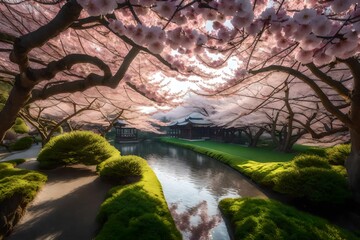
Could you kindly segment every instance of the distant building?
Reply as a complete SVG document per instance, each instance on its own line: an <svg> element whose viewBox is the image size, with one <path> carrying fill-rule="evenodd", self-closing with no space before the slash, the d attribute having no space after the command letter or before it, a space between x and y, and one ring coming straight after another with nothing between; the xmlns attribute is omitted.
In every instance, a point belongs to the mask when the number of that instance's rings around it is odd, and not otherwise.
<svg viewBox="0 0 360 240"><path fill-rule="evenodd" d="M189 139L208 139L210 138L211 128L212 123L210 121L206 120L202 114L198 113L193 113L187 116L187 117L176 120L172 122L168 125L169 129L168 134L171 137Z"/></svg>
<svg viewBox="0 0 360 240"><path fill-rule="evenodd" d="M115 130L116 128L116 133L115 140L116 142L121 143L138 142L138 131L137 129L130 126L127 122L122 120L118 120L114 125Z"/></svg>

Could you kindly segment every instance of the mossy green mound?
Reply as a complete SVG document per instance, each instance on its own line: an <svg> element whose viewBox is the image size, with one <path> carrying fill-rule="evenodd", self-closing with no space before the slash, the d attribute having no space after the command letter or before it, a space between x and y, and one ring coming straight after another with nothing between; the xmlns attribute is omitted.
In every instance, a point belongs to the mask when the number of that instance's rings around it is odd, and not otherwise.
<svg viewBox="0 0 360 240"><path fill-rule="evenodd" d="M16 151L29 149L32 145L34 141L33 140L31 137L28 136L26 137L21 138L14 143L10 145L10 150L12 151Z"/></svg>
<svg viewBox="0 0 360 240"><path fill-rule="evenodd" d="M43 174L33 171L16 168L14 166L16 162L7 162L3 163L0 163L0 205L5 200L10 198L16 194L21 194L25 202L30 202L35 196L37 192L46 181L47 177Z"/></svg>
<svg viewBox="0 0 360 240"><path fill-rule="evenodd" d="M124 156L118 157L111 158L101 163L97 166L97 170L101 178L110 180L119 183L128 183L139 180L143 173L142 168L143 163L141 158L134 156Z"/></svg>
<svg viewBox="0 0 360 240"><path fill-rule="evenodd" d="M16 159L18 160L0 163L0 239L9 234L14 226L20 219L26 207L35 197L37 193L47 180L46 176L35 171L19 169L14 167L16 164L25 161L22 159Z"/></svg>
<svg viewBox="0 0 360 240"><path fill-rule="evenodd" d="M120 155L120 152L113 146L106 141L106 139L95 133L88 131L73 131L75 132L66 133L52 138L44 147L39 154L37 159L40 163L40 168L54 168L60 166L81 163L87 165L95 165L113 156Z"/></svg>
<svg viewBox="0 0 360 240"><path fill-rule="evenodd" d="M348 232L340 228L329 223L325 220L309 214L302 212L273 200L241 198L237 199L225 199L221 200L219 206L223 214L228 218L236 240L285 240L305 240L355 240L359 238Z"/></svg>
<svg viewBox="0 0 360 240"><path fill-rule="evenodd" d="M107 161L123 161L121 158L129 159L140 164L142 174L141 178L138 182L116 187L110 190L108 199L102 204L98 219L103 226L96 238L98 240L109 240L114 239L131 240L135 239L140 240L153 240L164 239L168 240L177 239L181 239L181 235L176 228L168 208L159 183L156 176L145 160L135 156L126 156L115 159L110 159ZM102 171L108 167L114 166L118 167L120 165L107 164L105 161L102 165Z"/></svg>

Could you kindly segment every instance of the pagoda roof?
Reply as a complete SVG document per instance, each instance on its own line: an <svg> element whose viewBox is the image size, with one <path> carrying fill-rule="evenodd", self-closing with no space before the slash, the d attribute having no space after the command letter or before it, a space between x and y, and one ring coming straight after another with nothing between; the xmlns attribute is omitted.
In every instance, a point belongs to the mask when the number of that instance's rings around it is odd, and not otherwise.
<svg viewBox="0 0 360 240"><path fill-rule="evenodd" d="M176 120L170 123L168 126L185 126L189 124L191 124L199 126L208 126L212 125L212 122L208 120L205 119L205 116L199 113L192 113L187 116Z"/></svg>

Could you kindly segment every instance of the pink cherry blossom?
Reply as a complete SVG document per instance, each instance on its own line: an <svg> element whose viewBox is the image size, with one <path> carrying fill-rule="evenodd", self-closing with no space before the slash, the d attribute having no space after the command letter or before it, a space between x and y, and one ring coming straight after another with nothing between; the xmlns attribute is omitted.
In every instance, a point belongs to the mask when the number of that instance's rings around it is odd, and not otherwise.
<svg viewBox="0 0 360 240"><path fill-rule="evenodd" d="M322 41L321 39L317 38L314 34L310 34L305 38L300 41L300 46L303 50L308 51L309 51L313 50L317 48L321 45Z"/></svg>
<svg viewBox="0 0 360 240"><path fill-rule="evenodd" d="M298 25L298 26L294 31L293 36L296 41L299 41L305 38L311 33L312 29L313 28L309 25Z"/></svg>
<svg viewBox="0 0 360 240"><path fill-rule="evenodd" d="M109 19L109 26L112 30L120 35L125 35L125 32L126 30L122 22L118 20Z"/></svg>
<svg viewBox="0 0 360 240"><path fill-rule="evenodd" d="M348 9L352 3L352 1L350 0L333 0L331 4L331 8L333 12L338 13L340 13Z"/></svg>
<svg viewBox="0 0 360 240"><path fill-rule="evenodd" d="M252 11L252 6L250 2L251 1L245 0L238 0L234 2L236 3L235 4L236 14L241 17L246 17L250 11L251 13Z"/></svg>
<svg viewBox="0 0 360 240"><path fill-rule="evenodd" d="M323 51L320 53L315 54L313 61L315 65L320 66L331 63L332 62L336 59L335 58L334 56L330 56L328 55Z"/></svg>
<svg viewBox="0 0 360 240"><path fill-rule="evenodd" d="M317 14L316 10L314 9L308 9L306 8L294 14L294 20L300 24L309 24L312 20Z"/></svg>
<svg viewBox="0 0 360 240"><path fill-rule="evenodd" d="M235 15L231 21L232 25L237 28L239 29L242 28L249 26L252 22L254 18L254 16L253 12L249 12L247 13L249 14L240 16L241 15Z"/></svg>
<svg viewBox="0 0 360 240"><path fill-rule="evenodd" d="M156 7L155 5L154 10L160 14L161 16L169 18L170 17L173 15L176 9L176 7L175 2L171 1L156 1Z"/></svg>
<svg viewBox="0 0 360 240"><path fill-rule="evenodd" d="M320 36L326 36L330 33L332 29L332 25L331 23L326 16L322 15L317 15L319 16L314 17L311 23L313 33Z"/></svg>
<svg viewBox="0 0 360 240"><path fill-rule="evenodd" d="M307 64L311 62L312 62L313 54L313 52L311 51L306 51L302 49L300 49L295 56L295 59L303 64Z"/></svg>
<svg viewBox="0 0 360 240"><path fill-rule="evenodd" d="M236 11L235 0L220 0L218 7L218 11L222 14L226 16L230 16L234 15Z"/></svg>

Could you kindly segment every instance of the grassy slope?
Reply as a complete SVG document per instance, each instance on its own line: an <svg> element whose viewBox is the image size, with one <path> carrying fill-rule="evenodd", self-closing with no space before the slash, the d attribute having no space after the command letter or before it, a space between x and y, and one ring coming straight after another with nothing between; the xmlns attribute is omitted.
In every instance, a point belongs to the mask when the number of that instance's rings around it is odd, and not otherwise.
<svg viewBox="0 0 360 240"><path fill-rule="evenodd" d="M98 216L99 221L104 224L100 232L95 239L100 240L109 240L114 239L131 240L135 239L139 240L144 239L150 240L167 239L165 240L181 239L181 235L177 229L171 216L163 194L161 186L156 176L143 158L142 163L143 174L142 179L138 182L122 186L116 187L110 190L108 199L102 204L100 212Z"/></svg>
<svg viewBox="0 0 360 240"><path fill-rule="evenodd" d="M220 202L219 207L226 217L230 219L231 225L234 230L235 239L248 240L260 240L275 239L280 240L297 239L301 240L305 239L328 240L340 240L338 239L354 240L359 238L344 230L329 223L325 220L297 210L293 208L272 200L240 198L238 199L224 199Z"/></svg>

